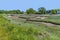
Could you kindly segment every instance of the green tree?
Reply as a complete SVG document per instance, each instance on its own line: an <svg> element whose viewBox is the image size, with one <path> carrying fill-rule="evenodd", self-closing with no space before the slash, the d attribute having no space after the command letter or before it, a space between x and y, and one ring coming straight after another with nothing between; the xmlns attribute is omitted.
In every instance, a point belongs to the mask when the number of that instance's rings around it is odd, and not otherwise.
<svg viewBox="0 0 60 40"><path fill-rule="evenodd" d="M29 14L35 14L36 12L37 11L32 8L30 8L26 10L26 13Z"/></svg>
<svg viewBox="0 0 60 40"><path fill-rule="evenodd" d="M42 14L46 14L46 9L44 7L40 7L39 9L38 7L38 13Z"/></svg>
<svg viewBox="0 0 60 40"><path fill-rule="evenodd" d="M57 10L51 10L52 15L53 14L57 14Z"/></svg>
<svg viewBox="0 0 60 40"><path fill-rule="evenodd" d="M9 14L23 14L23 12L19 10L11 10L7 11Z"/></svg>
<svg viewBox="0 0 60 40"><path fill-rule="evenodd" d="M17 10L16 9L16 13L19 14L23 14L24 12L25 11Z"/></svg>

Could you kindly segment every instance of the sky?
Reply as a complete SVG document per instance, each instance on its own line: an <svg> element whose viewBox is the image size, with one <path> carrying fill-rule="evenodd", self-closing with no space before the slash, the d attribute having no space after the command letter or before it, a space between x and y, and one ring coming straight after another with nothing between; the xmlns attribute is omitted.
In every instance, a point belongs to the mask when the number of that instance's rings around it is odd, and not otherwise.
<svg viewBox="0 0 60 40"><path fill-rule="evenodd" d="M0 0L0 10L12 10L21 9L19 10L25 11L27 9L32 8L36 10L40 7L44 7L48 10L53 9L59 9L60 7L60 0Z"/></svg>

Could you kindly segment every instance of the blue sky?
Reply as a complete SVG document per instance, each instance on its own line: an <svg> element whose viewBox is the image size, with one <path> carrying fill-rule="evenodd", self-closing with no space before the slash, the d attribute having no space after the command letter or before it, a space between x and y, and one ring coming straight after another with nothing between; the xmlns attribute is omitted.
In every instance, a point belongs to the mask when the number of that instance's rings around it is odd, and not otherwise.
<svg viewBox="0 0 60 40"><path fill-rule="evenodd" d="M29 8L34 8L36 10L40 7L45 7L47 10L52 9L56 9L60 8L60 0L0 0L0 10L8 10L19 9L24 11Z"/></svg>

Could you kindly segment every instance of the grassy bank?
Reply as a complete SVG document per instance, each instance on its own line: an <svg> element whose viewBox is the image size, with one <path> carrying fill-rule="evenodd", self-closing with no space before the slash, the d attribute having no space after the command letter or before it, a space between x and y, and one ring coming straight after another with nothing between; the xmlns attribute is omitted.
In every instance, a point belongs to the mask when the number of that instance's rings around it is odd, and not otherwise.
<svg viewBox="0 0 60 40"><path fill-rule="evenodd" d="M7 20L7 19L2 16L4 15L0 15L0 40L60 40L60 27L54 27L56 26L52 27L49 27L45 25L42 24L38 25L31 23L24 23L19 25L15 23L10 22L14 20Z"/></svg>

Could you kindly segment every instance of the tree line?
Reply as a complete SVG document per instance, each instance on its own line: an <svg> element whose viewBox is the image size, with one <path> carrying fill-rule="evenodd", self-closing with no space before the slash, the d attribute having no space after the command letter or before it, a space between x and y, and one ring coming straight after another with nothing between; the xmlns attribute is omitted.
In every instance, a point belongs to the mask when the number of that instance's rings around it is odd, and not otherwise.
<svg viewBox="0 0 60 40"><path fill-rule="evenodd" d="M42 7L40 7L40 9L39 7L37 11L32 8L27 9L25 12L18 9L16 10L0 10L0 14L58 14L56 13L60 11L60 9L58 9L46 10L46 8Z"/></svg>

